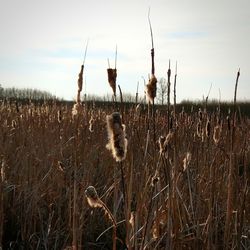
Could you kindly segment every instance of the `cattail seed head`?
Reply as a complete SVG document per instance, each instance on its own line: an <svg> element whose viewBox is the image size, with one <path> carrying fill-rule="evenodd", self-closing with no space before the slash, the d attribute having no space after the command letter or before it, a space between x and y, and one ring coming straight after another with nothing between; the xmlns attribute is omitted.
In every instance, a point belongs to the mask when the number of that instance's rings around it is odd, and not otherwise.
<svg viewBox="0 0 250 250"><path fill-rule="evenodd" d="M90 207L95 207L93 208L102 207L102 204L96 191L96 190L93 186L89 186L85 191L85 196L86 194L87 201Z"/></svg>
<svg viewBox="0 0 250 250"><path fill-rule="evenodd" d="M6 168L6 163L4 159L3 158L0 166L0 180L1 178L0 182L4 182L6 178L5 172Z"/></svg>
<svg viewBox="0 0 250 250"><path fill-rule="evenodd" d="M12 121L11 125L13 129L15 129L17 125L17 124L16 120L12 120Z"/></svg>
<svg viewBox="0 0 250 250"><path fill-rule="evenodd" d="M202 120L203 115L201 109L199 109L198 114L199 121L201 122Z"/></svg>
<svg viewBox="0 0 250 250"><path fill-rule="evenodd" d="M164 136L160 136L158 140L158 143L160 148L160 152L161 154L164 150L164 145L165 137Z"/></svg>
<svg viewBox="0 0 250 250"><path fill-rule="evenodd" d="M197 123L196 133L198 137L201 137L202 135L202 125L200 121Z"/></svg>
<svg viewBox="0 0 250 250"><path fill-rule="evenodd" d="M130 216L129 222L133 230L134 230L135 224L135 220L136 212L135 211L131 211Z"/></svg>
<svg viewBox="0 0 250 250"><path fill-rule="evenodd" d="M85 196L86 194L87 201L90 207L97 208L102 208L112 223L115 229L117 227L117 223L116 223L115 219L112 214L108 208L105 204L106 203L102 202L97 193L95 187L91 186L89 186L85 191Z"/></svg>
<svg viewBox="0 0 250 250"><path fill-rule="evenodd" d="M63 111L59 110L58 109L57 116L58 123L61 123L62 121L62 112Z"/></svg>
<svg viewBox="0 0 250 250"><path fill-rule="evenodd" d="M89 130L91 133L95 130L93 130L94 119L92 115L89 121Z"/></svg>
<svg viewBox="0 0 250 250"><path fill-rule="evenodd" d="M117 73L117 69L108 68L107 70L108 76L108 80L109 84L113 91L114 96L116 96L116 83Z"/></svg>
<svg viewBox="0 0 250 250"><path fill-rule="evenodd" d="M81 104L78 102L76 103L75 103L72 109L72 117L74 117L80 112L81 108Z"/></svg>
<svg viewBox="0 0 250 250"><path fill-rule="evenodd" d="M155 76L153 74L150 79L148 84L146 86L146 93L148 101L152 104L154 100L155 96L156 98L157 86L157 80Z"/></svg>
<svg viewBox="0 0 250 250"><path fill-rule="evenodd" d="M166 146L170 144L172 142L174 134L171 130L166 137L165 141L164 142L164 146Z"/></svg>
<svg viewBox="0 0 250 250"><path fill-rule="evenodd" d="M163 153L167 151L167 148L171 143L173 139L174 133L171 131L170 131L167 136L163 137L165 136L160 136L159 140L158 141L160 149L160 153Z"/></svg>
<svg viewBox="0 0 250 250"><path fill-rule="evenodd" d="M142 108L140 104L137 104L136 109L136 113L140 114L138 113L140 113Z"/></svg>
<svg viewBox="0 0 250 250"><path fill-rule="evenodd" d="M126 136L126 129L124 124L122 124L120 115L117 111L112 114L107 116L107 123L108 139L109 141L105 148L109 149L112 153L112 154L116 161L120 162L121 161L125 159L127 151L127 144L128 144Z"/></svg>
<svg viewBox="0 0 250 250"><path fill-rule="evenodd" d="M154 176L152 178L151 182L151 186L153 186L154 187L158 182L160 180L158 171L156 171Z"/></svg>
<svg viewBox="0 0 250 250"><path fill-rule="evenodd" d="M206 136L209 137L211 133L211 126L210 121L211 120L207 119L206 128Z"/></svg>
<svg viewBox="0 0 250 250"><path fill-rule="evenodd" d="M191 160L191 156L192 156L190 152L187 152L183 160L183 170L185 171L189 165Z"/></svg>
<svg viewBox="0 0 250 250"><path fill-rule="evenodd" d="M58 169L62 172L65 172L66 170L66 166L60 161L58 161L57 164Z"/></svg>
<svg viewBox="0 0 250 250"><path fill-rule="evenodd" d="M222 128L220 125L218 125L214 127L213 139L216 145L217 144L218 144L220 139Z"/></svg>
<svg viewBox="0 0 250 250"><path fill-rule="evenodd" d="M81 68L80 73L78 75L78 92L81 92L82 91L83 79L83 73L84 65L82 65Z"/></svg>

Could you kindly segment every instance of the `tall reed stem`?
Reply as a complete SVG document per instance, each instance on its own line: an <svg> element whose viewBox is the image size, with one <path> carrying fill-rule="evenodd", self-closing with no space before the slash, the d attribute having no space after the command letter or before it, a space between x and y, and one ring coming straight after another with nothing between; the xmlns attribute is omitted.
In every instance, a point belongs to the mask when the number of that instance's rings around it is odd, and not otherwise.
<svg viewBox="0 0 250 250"><path fill-rule="evenodd" d="M229 167L228 184L227 205L226 219L225 223L224 238L224 246L226 250L229 246L229 241L231 230L231 226L233 209L235 204L235 193L234 195L235 183L234 179L235 177L235 164L233 163L234 155L234 142L235 136L236 116L236 102L237 92L238 82L240 74L240 69L237 73L236 81L235 86L234 96L233 117L233 125L231 130L230 145L230 154Z"/></svg>

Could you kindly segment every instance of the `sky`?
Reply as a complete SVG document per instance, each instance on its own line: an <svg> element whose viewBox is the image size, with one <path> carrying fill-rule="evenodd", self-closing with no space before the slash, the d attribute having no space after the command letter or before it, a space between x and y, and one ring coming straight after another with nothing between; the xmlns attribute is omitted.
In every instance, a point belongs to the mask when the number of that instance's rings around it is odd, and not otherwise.
<svg viewBox="0 0 250 250"><path fill-rule="evenodd" d="M147 81L151 68L151 40L148 19L148 12L150 7L150 17L153 30L155 53L155 74L157 78L167 77L168 63L170 59L172 72L171 80L173 84L176 61L178 65L177 78L177 102L184 99L195 100L207 95L211 85L210 99L218 99L221 92L221 100L233 100L236 75L239 68L241 73L238 88L238 100L250 100L250 0L211 0L207 1L199 0L105 0L66 0L0 0L0 84L4 87L34 88L48 91L57 96L72 101L76 98L78 73L83 62L85 46L89 42L84 71L84 85L83 89L87 94L102 95L111 94L112 90L109 86L107 79L108 57L110 62L110 66L114 67L116 44L117 46L117 82L124 93L135 94L138 81L139 83L139 93L143 96L144 88L143 77Z"/></svg>

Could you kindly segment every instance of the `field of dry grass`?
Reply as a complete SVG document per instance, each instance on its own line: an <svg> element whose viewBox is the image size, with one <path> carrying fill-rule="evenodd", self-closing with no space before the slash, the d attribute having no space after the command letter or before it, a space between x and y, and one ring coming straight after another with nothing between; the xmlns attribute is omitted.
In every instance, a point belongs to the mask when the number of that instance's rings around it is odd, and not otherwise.
<svg viewBox="0 0 250 250"><path fill-rule="evenodd" d="M106 147L108 143L106 117L118 109L112 106L107 108L81 107L75 116L72 116L72 107L63 104L25 105L17 107L14 103L2 103L0 110L0 158L1 164L0 193L0 245L4 249L112 249L112 245L118 249L159 249L223 249L250 249L250 200L249 196L250 166L250 123L248 118L242 117L233 124L233 118L204 111L193 110L190 114L183 112L171 115L167 125L167 111L155 111L155 115L148 114L147 107L118 108L122 116L122 123L126 125L128 145L126 158L118 163ZM101 202L111 211L116 223L116 238L113 234L112 221L102 208L93 208L88 205L84 191L90 186L94 186Z"/></svg>

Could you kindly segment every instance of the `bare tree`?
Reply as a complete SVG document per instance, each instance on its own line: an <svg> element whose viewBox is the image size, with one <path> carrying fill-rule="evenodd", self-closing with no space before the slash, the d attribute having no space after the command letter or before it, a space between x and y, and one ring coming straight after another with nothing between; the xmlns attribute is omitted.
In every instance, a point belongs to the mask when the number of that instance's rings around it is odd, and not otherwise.
<svg viewBox="0 0 250 250"><path fill-rule="evenodd" d="M157 98L158 102L162 105L166 102L165 101L167 94L167 82L165 78L163 77L159 79L157 91L158 92L157 94Z"/></svg>

